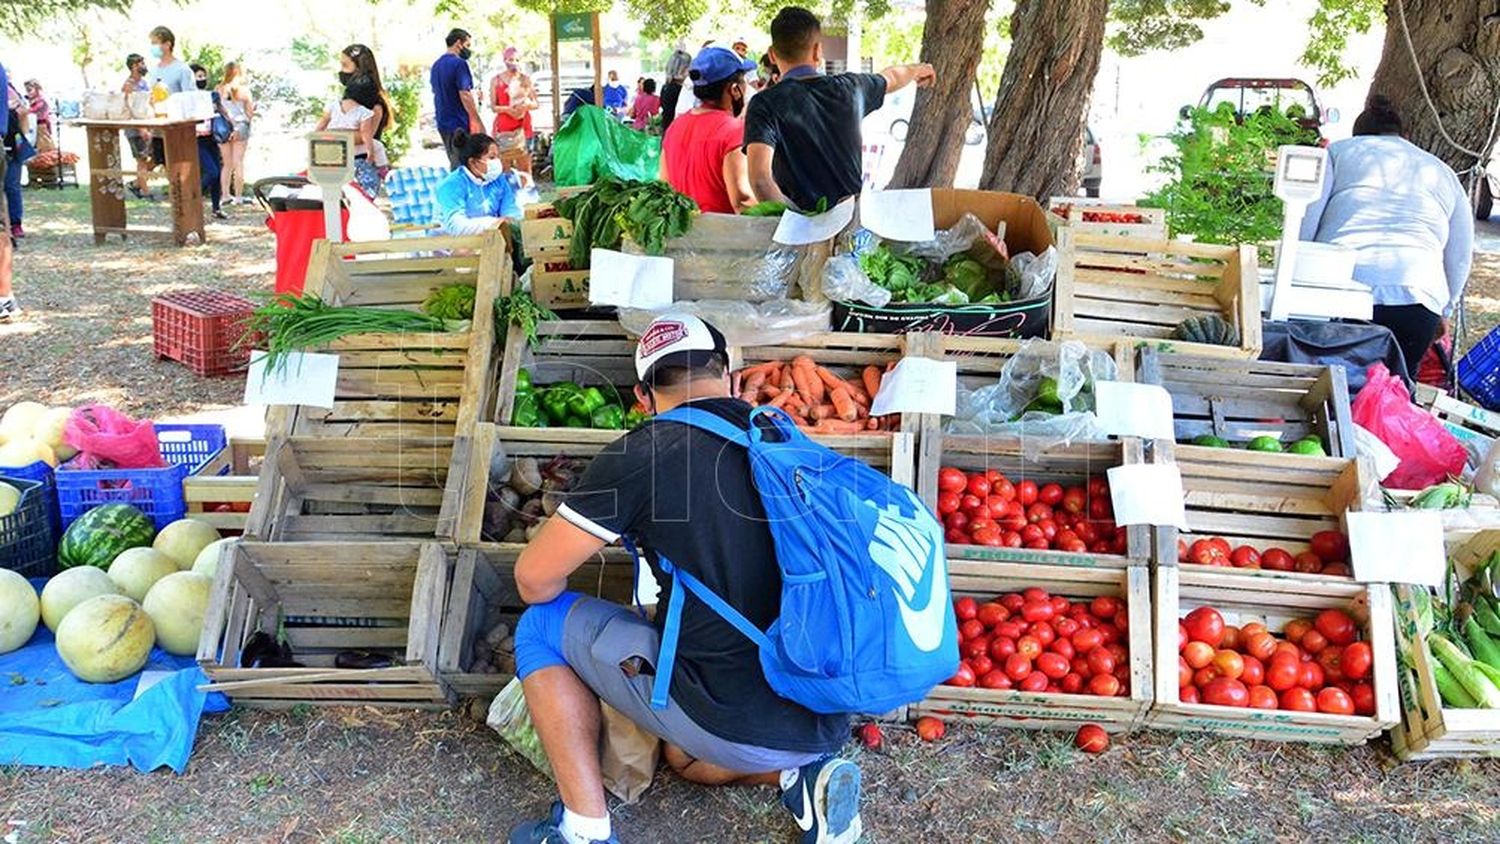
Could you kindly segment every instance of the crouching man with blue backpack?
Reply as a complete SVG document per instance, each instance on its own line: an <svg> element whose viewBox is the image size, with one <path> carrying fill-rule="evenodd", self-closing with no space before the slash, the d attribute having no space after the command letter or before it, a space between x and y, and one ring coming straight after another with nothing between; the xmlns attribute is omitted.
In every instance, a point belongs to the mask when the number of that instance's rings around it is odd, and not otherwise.
<svg viewBox="0 0 1500 844"><path fill-rule="evenodd" d="M657 416L597 455L579 484L521 555L514 570L521 595L530 605L515 631L517 669L536 729L553 768L561 796L547 818L517 826L509 841L531 844L614 842L600 770L601 699L664 742L665 759L685 779L707 785L773 785L809 844L844 844L860 837L858 766L834 755L849 737L850 713L886 711L916 700L957 670L958 652L940 526L914 494L865 465L809 442L785 414L731 398L724 337L693 315L659 317L642 335L636 352L637 396ZM663 588L654 624L626 607L566 591L568 575L617 540L645 561Z"/></svg>

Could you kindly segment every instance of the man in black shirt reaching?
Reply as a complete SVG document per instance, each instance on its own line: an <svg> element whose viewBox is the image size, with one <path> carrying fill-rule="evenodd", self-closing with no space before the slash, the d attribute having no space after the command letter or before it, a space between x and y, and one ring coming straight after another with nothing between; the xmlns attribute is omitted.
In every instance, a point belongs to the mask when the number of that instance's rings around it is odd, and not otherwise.
<svg viewBox="0 0 1500 844"><path fill-rule="evenodd" d="M554 770L561 797L548 818L517 827L509 841L536 844L614 842L600 775L600 699L664 741L664 758L685 778L704 785L774 784L803 832L803 844L845 844L860 836L858 767L832 756L848 738L848 716L820 715L775 694L765 679L756 645L696 597L686 596L667 706L656 710L651 703L661 627L618 605L566 591L567 576L609 544L625 538L641 549L663 589L662 606L677 586L659 569L658 553L701 581L761 630L780 615L781 579L771 533L744 448L686 424L661 420L641 426L596 455L578 486L519 557L514 571L520 594L531 606L519 621L515 635L517 670L538 735ZM718 331L692 315L659 317L642 335L636 351L637 398L655 414L690 404L748 430L751 407L731 396L724 339Z"/></svg>
<svg viewBox="0 0 1500 844"><path fill-rule="evenodd" d="M821 211L862 190L861 120L883 104L885 95L913 83L925 87L936 79L930 64L911 64L887 68L879 74L846 73L826 77L818 69L823 64L821 23L813 13L803 8L791 6L782 8L771 24L772 45L770 55L780 72L779 82L751 99L746 110L744 141L751 185L759 201L784 201L805 212Z"/></svg>

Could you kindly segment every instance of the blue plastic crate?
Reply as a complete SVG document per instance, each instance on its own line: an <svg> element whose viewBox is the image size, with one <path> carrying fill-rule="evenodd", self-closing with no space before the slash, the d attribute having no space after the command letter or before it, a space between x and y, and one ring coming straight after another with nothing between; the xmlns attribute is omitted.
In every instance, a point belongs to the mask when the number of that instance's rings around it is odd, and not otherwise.
<svg viewBox="0 0 1500 844"><path fill-rule="evenodd" d="M63 528L94 507L110 503L129 503L152 518L158 530L185 516L186 510L182 484L185 477L197 473L227 445L227 439L223 427L218 425L157 424L155 428L163 457L171 465L165 468L145 469L61 470L55 475Z"/></svg>
<svg viewBox="0 0 1500 844"><path fill-rule="evenodd" d="M0 474L9 477L41 483L45 511L48 515L51 529L51 537L54 543L61 538L62 524L55 481L55 469L45 461L38 461L26 467L7 467L0 470Z"/></svg>
<svg viewBox="0 0 1500 844"><path fill-rule="evenodd" d="M1480 406L1493 411L1500 411L1500 327L1494 328L1459 360L1456 367L1456 376L1459 384Z"/></svg>
<svg viewBox="0 0 1500 844"><path fill-rule="evenodd" d="M0 517L0 568L13 570L28 578L49 577L56 573L56 544L48 511L47 489L42 482L0 473L0 481L21 490L21 501L15 512Z"/></svg>

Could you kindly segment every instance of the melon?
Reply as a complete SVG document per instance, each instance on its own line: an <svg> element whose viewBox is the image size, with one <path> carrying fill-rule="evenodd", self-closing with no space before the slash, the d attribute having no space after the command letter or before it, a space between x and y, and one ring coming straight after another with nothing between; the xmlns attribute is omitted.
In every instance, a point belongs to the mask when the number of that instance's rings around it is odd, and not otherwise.
<svg viewBox="0 0 1500 844"><path fill-rule="evenodd" d="M40 601L42 621L49 630L56 631L60 623L73 608L84 601L100 595L114 595L123 594L120 588L103 569L86 566L64 570L50 579L42 590Z"/></svg>
<svg viewBox="0 0 1500 844"><path fill-rule="evenodd" d="M21 436L29 436L36 426L37 421L48 408L40 403L29 401L22 401L10 406L0 417L0 430L4 430L11 439Z"/></svg>
<svg viewBox="0 0 1500 844"><path fill-rule="evenodd" d="M13 570L0 569L0 655L16 650L30 640L40 618L40 608L36 591L27 579Z"/></svg>
<svg viewBox="0 0 1500 844"><path fill-rule="evenodd" d="M58 461L66 461L77 454L77 449L66 442L64 436L66 424L72 413L72 409L67 407L55 407L47 410L39 417L31 433L33 439L48 446L53 452Z"/></svg>
<svg viewBox="0 0 1500 844"><path fill-rule="evenodd" d="M115 682L136 673L145 665L155 641L155 629L149 617L138 603L122 595L101 595L89 599L77 605L63 620L56 632L56 647L58 655L77 678L86 682L99 683Z"/></svg>
<svg viewBox="0 0 1500 844"><path fill-rule="evenodd" d="M150 547L156 532L152 519L133 506L122 503L112 503L94 507L77 518L66 529L58 547L58 564L63 569L88 564L105 570L122 551L134 547Z"/></svg>
<svg viewBox="0 0 1500 844"><path fill-rule="evenodd" d="M217 540L204 547L196 557L191 568L193 572L205 575L211 579L216 576L221 556L226 546L239 540L235 537L230 537Z"/></svg>
<svg viewBox="0 0 1500 844"><path fill-rule="evenodd" d="M19 508L22 494L20 490L10 484L0 481L0 517L11 515Z"/></svg>
<svg viewBox="0 0 1500 844"><path fill-rule="evenodd" d="M153 541L152 547L175 562L180 570L191 569L198 555L206 546L220 539L220 534L212 525L197 519L185 518L173 522L162 528Z"/></svg>
<svg viewBox="0 0 1500 844"><path fill-rule="evenodd" d="M153 549L137 547L123 550L109 566L108 575L121 589L124 594L136 601L142 600L153 585L162 578L179 570L177 564L170 558Z"/></svg>
<svg viewBox="0 0 1500 844"><path fill-rule="evenodd" d="M44 461L55 468L59 462L50 447L26 435L20 435L10 440L0 447L0 467L18 468L29 466L39 461Z"/></svg>
<svg viewBox="0 0 1500 844"><path fill-rule="evenodd" d="M209 577L189 571L180 571L168 575L154 584L141 605L155 626L157 644L167 652L178 655L192 655L196 652L211 593L212 581Z"/></svg>

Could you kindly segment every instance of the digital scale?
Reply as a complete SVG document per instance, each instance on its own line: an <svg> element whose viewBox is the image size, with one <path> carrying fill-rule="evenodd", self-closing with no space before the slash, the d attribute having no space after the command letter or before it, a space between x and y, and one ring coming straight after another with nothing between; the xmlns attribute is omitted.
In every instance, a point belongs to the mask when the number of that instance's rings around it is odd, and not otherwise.
<svg viewBox="0 0 1500 844"><path fill-rule="evenodd" d="M1300 241L1300 229L1308 206L1320 198L1327 178L1328 158L1326 148L1283 144L1279 147L1273 190L1284 206L1283 227L1274 271L1262 271L1260 289L1262 311L1271 321L1283 321L1293 317L1311 319L1347 318L1369 320L1373 313L1373 296L1369 288L1353 280L1354 250L1335 245Z"/></svg>
<svg viewBox="0 0 1500 844"><path fill-rule="evenodd" d="M326 239L333 243L343 242L343 230L341 208L344 187L354 175L355 133L351 130L326 130L308 135L308 179L321 189Z"/></svg>

